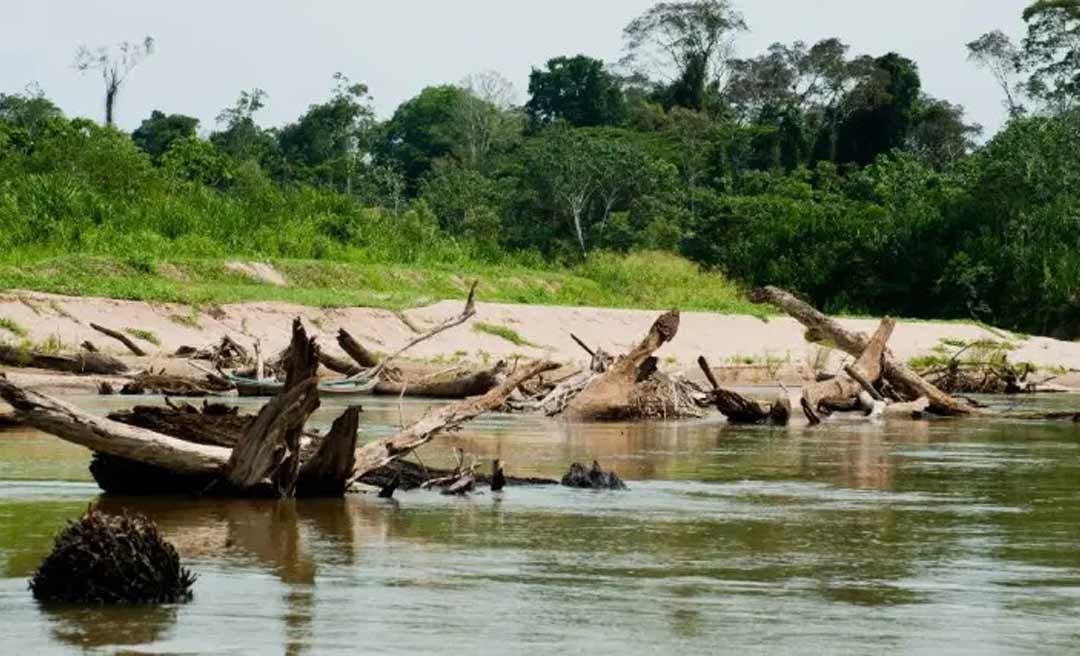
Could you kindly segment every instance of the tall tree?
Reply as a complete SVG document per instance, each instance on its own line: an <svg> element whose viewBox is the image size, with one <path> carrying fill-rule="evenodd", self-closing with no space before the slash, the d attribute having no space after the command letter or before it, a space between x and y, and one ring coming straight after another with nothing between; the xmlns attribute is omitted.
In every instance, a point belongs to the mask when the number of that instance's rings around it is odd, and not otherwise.
<svg viewBox="0 0 1080 656"><path fill-rule="evenodd" d="M521 113L513 108L514 90L512 83L495 71L487 71L469 76L461 82L460 86L466 93L456 105L451 128L455 145L455 155L464 166L479 171L490 170L494 155L506 150L520 138L523 123Z"/></svg>
<svg viewBox="0 0 1080 656"><path fill-rule="evenodd" d="M921 81L916 63L895 53L890 53L873 60L873 72L850 92L843 102L855 108L839 126L837 159L838 163L853 163L864 166L870 163L879 155L904 145L914 121L916 105L921 93Z"/></svg>
<svg viewBox="0 0 1080 656"><path fill-rule="evenodd" d="M122 42L113 48L102 46L92 50L84 45L76 51L73 67L82 73L96 70L101 74L104 85L105 123L109 126L114 126L114 111L115 103L121 89L132 70L153 53L155 40L150 36L146 36L142 42Z"/></svg>
<svg viewBox="0 0 1080 656"><path fill-rule="evenodd" d="M1080 0L1038 0L1024 10L1023 17L1027 25L1027 34L1023 42L1023 50L1027 65L1032 70L1027 86L1029 94L1058 109L1065 109L1075 106L1080 97Z"/></svg>
<svg viewBox="0 0 1080 656"><path fill-rule="evenodd" d="M970 60L980 67L990 72L1006 97L1004 103L1011 117L1021 116L1025 110L1021 98L1022 89L1018 77L1024 66L1020 49L1014 44L1011 38L999 30L986 33L967 45Z"/></svg>
<svg viewBox="0 0 1080 656"><path fill-rule="evenodd" d="M913 123L907 138L907 147L929 165L939 169L964 157L975 149L976 143L975 139L982 133L982 126L965 123L963 106L923 94L916 105L914 113Z"/></svg>
<svg viewBox="0 0 1080 656"><path fill-rule="evenodd" d="M697 110L705 109L706 91L710 84L722 87L736 34L748 30L745 20L729 0L692 0L680 2L660 2L629 23L624 30L626 55L622 62L637 72L658 74L671 81L669 97L673 104Z"/></svg>
<svg viewBox="0 0 1080 656"><path fill-rule="evenodd" d="M29 84L23 93L11 94L0 93L0 120L14 127L25 130L32 136L38 135L50 119L62 117L63 113L52 101L45 97L44 92L35 84Z"/></svg>
<svg viewBox="0 0 1080 656"><path fill-rule="evenodd" d="M157 162L175 141L189 137L195 136L199 122L197 118L180 114L173 114L167 115L160 111L154 110L149 118L143 120L139 127L132 134L132 139L139 147Z"/></svg>
<svg viewBox="0 0 1080 656"><path fill-rule="evenodd" d="M454 124L461 104L469 94L454 84L424 88L420 94L401 104L390 119L382 127L380 137L373 149L378 163L392 166L403 173L412 191L422 176L430 170L435 160L451 155L455 149Z"/></svg>
<svg viewBox="0 0 1080 656"><path fill-rule="evenodd" d="M571 57L557 57L548 61L544 70L534 68L530 74L529 87L530 99L526 105L526 111L531 125L536 128L558 120L563 120L577 127L612 126L620 123L626 118L626 102L618 79L607 71L603 62L583 55Z"/></svg>
<svg viewBox="0 0 1080 656"><path fill-rule="evenodd" d="M239 161L254 160L262 160L270 150L274 148L274 137L256 123L253 116L265 106L267 95L262 89L254 88L250 91L243 90L233 105L222 110L215 119L220 129L210 135L210 142Z"/></svg>

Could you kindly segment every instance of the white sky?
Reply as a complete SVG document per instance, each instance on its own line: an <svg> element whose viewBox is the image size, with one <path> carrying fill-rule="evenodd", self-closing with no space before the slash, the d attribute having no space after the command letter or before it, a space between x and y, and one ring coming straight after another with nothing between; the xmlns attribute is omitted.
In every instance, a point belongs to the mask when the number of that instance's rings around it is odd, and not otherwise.
<svg viewBox="0 0 1080 656"><path fill-rule="evenodd" d="M269 93L268 105L258 117L263 125L279 125L295 119L310 104L328 97L335 70L369 85L379 117L388 117L396 106L428 85L457 81L471 73L493 68L512 80L524 102L529 70L555 56L581 53L612 62L621 55L621 32L626 23L653 4L653 0L381 0L189 0L180 3L155 0L3 0L0 15L0 92L15 92L35 80L67 114L102 118L101 79L92 74L82 77L70 67L75 48L155 36L158 51L132 74L117 103L117 121L131 130L154 109L197 116L208 130L220 109L233 103L240 90L258 86ZM993 132L1004 120L1001 96L990 77L966 61L965 43L994 28L1022 37L1021 13L1027 0L738 0L752 31L738 42L740 56L760 53L772 42L808 41L835 36L852 45L852 53L878 55L894 50L918 62L926 92L966 106L969 117Z"/></svg>

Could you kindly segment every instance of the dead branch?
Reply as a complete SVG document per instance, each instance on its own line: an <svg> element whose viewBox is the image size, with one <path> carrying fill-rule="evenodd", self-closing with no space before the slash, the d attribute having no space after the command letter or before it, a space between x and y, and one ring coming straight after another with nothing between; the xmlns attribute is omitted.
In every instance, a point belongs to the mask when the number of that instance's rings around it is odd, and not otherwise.
<svg viewBox="0 0 1080 656"><path fill-rule="evenodd" d="M148 354L144 351L128 337L122 333L99 325L94 323L89 323L91 328L111 338L120 342L136 356L144 357Z"/></svg>
<svg viewBox="0 0 1080 656"><path fill-rule="evenodd" d="M344 328L340 328L338 333L337 340L339 345L346 354L360 366L356 373L346 375L354 376L366 370L377 366L379 362L378 358L358 341Z"/></svg>
<svg viewBox="0 0 1080 656"><path fill-rule="evenodd" d="M124 363L110 356L86 351L70 354L47 354L34 351L27 352L17 348L0 344L0 364L17 367L28 367L80 374L115 375L127 372L129 368Z"/></svg>
<svg viewBox="0 0 1080 656"><path fill-rule="evenodd" d="M857 402L862 386L855 378L847 374L841 374L830 380L811 384L804 387L801 402L803 410L811 424L821 423L819 413L823 406L834 408L847 408L853 399ZM870 386L882 375L882 360L887 341L895 328L895 320L886 318L881 321L878 329L869 341L854 365L847 366L844 370L851 369Z"/></svg>

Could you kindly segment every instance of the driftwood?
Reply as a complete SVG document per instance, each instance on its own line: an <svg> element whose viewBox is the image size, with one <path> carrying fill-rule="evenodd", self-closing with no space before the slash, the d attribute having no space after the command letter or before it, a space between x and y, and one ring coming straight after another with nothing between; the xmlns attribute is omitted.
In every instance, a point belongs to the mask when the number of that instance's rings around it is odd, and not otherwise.
<svg viewBox="0 0 1080 656"><path fill-rule="evenodd" d="M6 345L0 345L0 364L18 367L28 367L80 374L117 375L128 371L128 366L115 358L103 354L86 351L70 354L46 354L34 351L26 351Z"/></svg>
<svg viewBox="0 0 1080 656"><path fill-rule="evenodd" d="M541 373L558 368L557 362L537 361L521 365L501 383L483 396L466 400L431 410L420 419L393 436L372 442L358 449L356 455L356 470L353 478L357 479L404 456L428 442L440 432L451 430L484 413L501 407L517 386Z"/></svg>
<svg viewBox="0 0 1080 656"><path fill-rule="evenodd" d="M338 358L320 350L319 357L319 362L325 367L333 372L347 376L357 376L363 373L364 369L343 359Z"/></svg>
<svg viewBox="0 0 1080 656"><path fill-rule="evenodd" d="M574 488L593 489L626 490L626 486L618 476L612 471L604 472L598 462L594 460L590 469L579 463L573 463L561 481L561 485Z"/></svg>
<svg viewBox="0 0 1080 656"><path fill-rule="evenodd" d="M355 361L360 368L355 373L347 375L355 375L359 373L363 370L375 367L379 364L379 359L358 341L344 328L340 328L338 334L337 341L339 345L346 354Z"/></svg>
<svg viewBox="0 0 1080 656"><path fill-rule="evenodd" d="M109 413L108 418L128 425L142 428L198 444L216 445L233 448L255 417L251 415L241 415L235 406L204 403L201 409L189 404L176 405L166 398L166 406L136 406L131 409Z"/></svg>
<svg viewBox="0 0 1080 656"><path fill-rule="evenodd" d="M294 324L285 384L281 393L262 408L257 417L234 448L225 471L225 477L231 485L242 488L252 487L268 476L272 479L279 494L285 497L294 497L300 466L300 437L305 422L319 406L317 383L318 349L313 338L308 338L300 319L295 319Z"/></svg>
<svg viewBox="0 0 1080 656"><path fill-rule="evenodd" d="M730 423L741 424L753 424L768 423L776 425L786 425L790 416L790 401L784 396L779 397L772 405L766 405L745 397L733 391L721 387L704 356L699 356L698 364L712 387L712 399L718 410L727 418Z"/></svg>
<svg viewBox="0 0 1080 656"><path fill-rule="evenodd" d="M234 389L234 385L216 375L207 375L202 380L162 373L142 372L123 385L119 393L123 395L138 395L151 394L180 397L201 397L218 395Z"/></svg>
<svg viewBox="0 0 1080 656"><path fill-rule="evenodd" d="M148 354L136 344L127 336L120 332L102 326L94 323L89 323L90 327L96 331L120 342L135 355L142 357Z"/></svg>
<svg viewBox="0 0 1080 656"><path fill-rule="evenodd" d="M414 382L380 381L371 392L375 395L412 396L446 399L462 399L485 394L496 386L505 376L507 365L504 361L500 361L494 367L449 380L422 381Z"/></svg>
<svg viewBox="0 0 1080 656"><path fill-rule="evenodd" d="M860 356L867 347L870 340L866 335L845 330L840 324L784 290L774 287L767 287L750 292L749 299L756 303L768 303L785 312L803 324L814 337L827 340L840 349L855 357ZM972 414L973 410L922 378L906 364L886 350L884 355L883 374L885 378L906 401L913 401L924 396L929 402L929 411L937 414L962 416Z"/></svg>
<svg viewBox="0 0 1080 656"><path fill-rule="evenodd" d="M312 457L305 460L300 470L297 485L297 495L304 497L335 497L345 495L355 465L355 450L359 426L360 406L350 407L336 420Z"/></svg>
<svg viewBox="0 0 1080 656"><path fill-rule="evenodd" d="M639 381L639 368L646 364L655 351L675 337L679 324L679 313L677 309L660 316L654 323L640 344L617 360L604 372L589 380L583 389L565 407L562 414L577 420L616 420L630 416L633 403L634 388Z"/></svg>
<svg viewBox="0 0 1080 656"><path fill-rule="evenodd" d="M845 373L826 381L818 382L804 386L802 394L801 403L804 413L811 424L821 423L820 413L824 404L831 408L846 407L845 403L855 402L859 406L858 398L865 386L871 389L882 373L882 363L887 343L895 327L895 321L885 317L854 365L847 368L856 375Z"/></svg>
<svg viewBox="0 0 1080 656"><path fill-rule="evenodd" d="M81 342L80 347L84 350L91 353L96 353L100 351L93 343L88 340Z"/></svg>

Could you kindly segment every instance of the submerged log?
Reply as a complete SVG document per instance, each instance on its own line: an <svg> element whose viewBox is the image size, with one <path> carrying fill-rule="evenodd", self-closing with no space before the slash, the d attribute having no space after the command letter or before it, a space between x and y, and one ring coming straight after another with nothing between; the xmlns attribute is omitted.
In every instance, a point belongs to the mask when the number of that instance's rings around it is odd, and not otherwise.
<svg viewBox="0 0 1080 656"><path fill-rule="evenodd" d="M455 379L445 380L411 382L405 381L380 381L373 390L374 395L412 396L445 399L462 399L485 394L496 386L505 376L508 364L504 361L499 361L496 365L488 369L465 375Z"/></svg>
<svg viewBox="0 0 1080 656"><path fill-rule="evenodd" d="M47 354L34 351L27 351L6 345L0 345L0 364L16 367L30 367L79 374L118 375L128 371L128 366L115 358L103 354L86 351L70 354Z"/></svg>
<svg viewBox="0 0 1080 656"><path fill-rule="evenodd" d="M837 322L784 290L774 287L767 287L750 292L749 298L752 302L772 304L796 319L819 338L828 340L842 350L855 357L861 355L868 345L869 339L865 334L848 331ZM972 414L972 408L966 406L922 378L906 364L886 350L883 365L884 377L906 400L911 401L924 397L928 398L930 411L937 414L962 416Z"/></svg>
<svg viewBox="0 0 1080 656"><path fill-rule="evenodd" d="M301 467L297 484L297 497L339 497L344 495L348 487L355 465L355 452L361 408L357 405L347 409L333 424L328 434L322 440L315 454L305 461Z"/></svg>
<svg viewBox="0 0 1080 656"><path fill-rule="evenodd" d="M136 344L127 336L120 332L102 326L94 323L89 323L90 327L96 331L120 342L133 354L140 357L144 357L148 354Z"/></svg>
<svg viewBox="0 0 1080 656"><path fill-rule="evenodd" d="M626 486L618 476L612 471L604 472L598 462L594 460L590 469L579 463L573 463L561 481L561 485L574 488L593 489L626 490Z"/></svg>
<svg viewBox="0 0 1080 656"><path fill-rule="evenodd" d="M176 549L161 536L153 522L141 515L107 515L92 509L80 519L70 523L58 536L52 551L33 575L29 586L38 601L88 605L141 604L170 604L188 601L192 598L191 588L197 577L181 566Z"/></svg>
<svg viewBox="0 0 1080 656"><path fill-rule="evenodd" d="M781 397L774 404L766 405L745 397L733 391L721 387L704 356L699 356L698 364L712 387L712 398L717 409L727 418L730 423L739 424L751 424L770 423L776 425L786 425L790 415L790 401L785 397Z"/></svg>
<svg viewBox="0 0 1080 656"><path fill-rule="evenodd" d="M639 369L660 347L674 338L678 330L679 322L679 310L674 310L660 316L654 323L640 344L617 360L605 371L590 379L584 388L565 407L563 414L573 419L591 421L616 420L627 417L631 412L634 389L638 379Z"/></svg>

